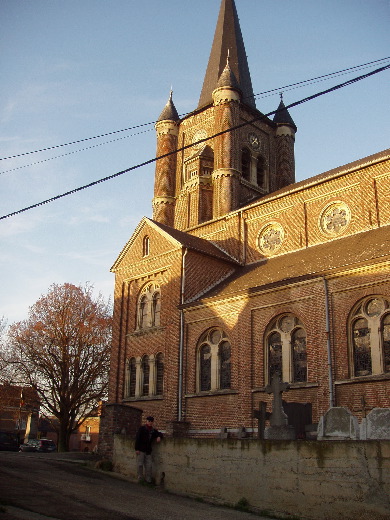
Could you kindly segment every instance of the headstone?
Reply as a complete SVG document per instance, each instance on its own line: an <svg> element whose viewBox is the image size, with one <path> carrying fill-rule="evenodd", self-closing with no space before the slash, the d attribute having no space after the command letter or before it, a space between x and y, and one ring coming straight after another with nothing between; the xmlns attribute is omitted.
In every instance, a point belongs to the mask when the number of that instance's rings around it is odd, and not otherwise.
<svg viewBox="0 0 390 520"><path fill-rule="evenodd" d="M272 411L270 418L270 427L264 429L264 439L281 440L292 440L296 438L294 426L288 426L288 418L283 409L282 400L282 393L289 389L289 384L281 382L280 374L276 372L272 378L271 384L266 387L266 393L273 393Z"/></svg>
<svg viewBox="0 0 390 520"><path fill-rule="evenodd" d="M237 437L239 439L243 439L247 437L247 435L246 428L242 426L238 428Z"/></svg>
<svg viewBox="0 0 390 520"><path fill-rule="evenodd" d="M220 439L224 439L228 438L228 432L226 427L222 427L220 431L219 436Z"/></svg>
<svg viewBox="0 0 390 520"><path fill-rule="evenodd" d="M363 418L360 427L360 438L366 440L366 439L375 440L390 440L390 408L375 408Z"/></svg>
<svg viewBox="0 0 390 520"><path fill-rule="evenodd" d="M338 440L359 439L359 427L357 419L346 407L332 407L321 417L318 425L317 440Z"/></svg>

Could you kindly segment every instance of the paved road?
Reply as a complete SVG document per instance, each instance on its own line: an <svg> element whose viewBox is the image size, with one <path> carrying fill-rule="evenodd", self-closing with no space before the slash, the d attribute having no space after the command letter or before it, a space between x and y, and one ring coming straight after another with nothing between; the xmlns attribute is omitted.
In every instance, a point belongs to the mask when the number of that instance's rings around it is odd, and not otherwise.
<svg viewBox="0 0 390 520"><path fill-rule="evenodd" d="M96 471L80 463L80 460L65 460L58 454L0 452L0 505L0 520L117 520L257 520L261 517L227 508L218 507L191 499L166 493L158 488L149 488L105 472Z"/></svg>

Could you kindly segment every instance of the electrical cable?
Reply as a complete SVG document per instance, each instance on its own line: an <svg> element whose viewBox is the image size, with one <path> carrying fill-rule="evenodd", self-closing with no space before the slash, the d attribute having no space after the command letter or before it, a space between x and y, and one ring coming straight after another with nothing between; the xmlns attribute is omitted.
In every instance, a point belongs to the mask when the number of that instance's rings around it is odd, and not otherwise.
<svg viewBox="0 0 390 520"><path fill-rule="evenodd" d="M331 79L340 75L344 75L350 71L360 70L369 66L373 66L376 64L390 59L390 57L380 59L344 69L331 73L323 75L291 84L252 95L254 98L263 97L267 94L277 93L281 91L287 91L287 89L291 90L291 87L297 87L300 85L308 85L319 80ZM104 137L150 125L154 125L156 121L137 125L127 128L104 133L96 136L81 139L58 145L51 146L36 150L1 158L0 161L12 159L63 147L81 143L87 141ZM178 117L185 117L192 112L182 114Z"/></svg>
<svg viewBox="0 0 390 520"><path fill-rule="evenodd" d="M131 171L155 162L159 160L167 157L219 136L229 132L234 131L243 127L254 123L277 113L315 99L321 96L345 87L384 71L390 69L390 65L386 65L360 76L354 78L342 83L304 98L298 101L285 106L284 108L276 110L244 122L240 124L193 143L183 146L173 151L148 160L126 169L74 189L21 209L0 217L1 220L11 217L29 210L46 204L75 193L112 179Z"/></svg>

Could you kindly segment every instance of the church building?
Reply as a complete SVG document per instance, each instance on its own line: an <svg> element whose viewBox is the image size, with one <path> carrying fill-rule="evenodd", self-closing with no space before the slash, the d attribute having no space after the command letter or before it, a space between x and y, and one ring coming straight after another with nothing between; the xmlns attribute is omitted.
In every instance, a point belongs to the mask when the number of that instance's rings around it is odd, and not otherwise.
<svg viewBox="0 0 390 520"><path fill-rule="evenodd" d="M390 408L390 149L299 182L295 182L294 147L297 127L282 100L272 120L256 108L248 63L234 0L222 0L212 48L198 105L189 115L179 117L171 95L156 124L157 154L153 202L153 218L143 217L111 269L115 276L114 326L108 403L142 410L144 416L154 415L159 428L174 436L178 432L193 437L217 437L223 430L232 437L244 433L249 437L258 437L259 409L271 411L272 394L267 393L274 373L290 388L282 394L286 412L292 425L300 423L298 435L304 437L306 427L317 422L330 407L345 406L360 420L373 408Z"/></svg>

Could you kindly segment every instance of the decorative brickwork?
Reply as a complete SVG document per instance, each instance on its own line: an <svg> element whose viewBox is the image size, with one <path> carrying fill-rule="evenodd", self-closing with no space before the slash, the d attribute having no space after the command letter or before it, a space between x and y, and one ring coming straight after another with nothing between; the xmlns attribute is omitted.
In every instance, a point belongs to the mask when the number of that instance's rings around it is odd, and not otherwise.
<svg viewBox="0 0 390 520"><path fill-rule="evenodd" d="M265 389L277 367L291 387L284 398L288 404L310 404L313 424L332 406L347 406L359 420L374 407L390 408L390 227L390 154L389 150L294 184L294 152L295 124L284 110L272 122L242 99L241 88L230 75L228 84L215 85L213 101L179 121L159 121L156 126L159 155L176 147L190 147L157 163L153 205L155 222L144 217L114 264L115 281L113 342L110 372L109 402L141 408L158 418L159 427L173 435L181 424L188 435L197 437L218 436L222 428L245 429L248 436L258 436L254 412L262 401L269 407L271 398ZM148 287L158 288L158 307L147 314L141 300ZM129 363L148 359L150 370L135 369L137 391L129 392ZM154 359L164 359L164 368L157 387ZM223 342L210 341L211 331L223 331ZM374 302L384 302L381 314L373 320ZM230 132L237 124L251 121L245 126ZM151 317L158 310L158 321Z"/></svg>

